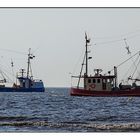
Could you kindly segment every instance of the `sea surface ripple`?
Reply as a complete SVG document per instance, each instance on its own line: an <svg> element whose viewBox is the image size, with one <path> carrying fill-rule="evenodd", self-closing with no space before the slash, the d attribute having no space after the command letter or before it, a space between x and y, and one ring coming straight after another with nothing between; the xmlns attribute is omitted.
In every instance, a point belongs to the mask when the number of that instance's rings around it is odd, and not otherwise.
<svg viewBox="0 0 140 140"><path fill-rule="evenodd" d="M40 93L0 93L0 132L140 132L140 97L75 97L69 95L70 89L68 88L47 88L45 93Z"/></svg>

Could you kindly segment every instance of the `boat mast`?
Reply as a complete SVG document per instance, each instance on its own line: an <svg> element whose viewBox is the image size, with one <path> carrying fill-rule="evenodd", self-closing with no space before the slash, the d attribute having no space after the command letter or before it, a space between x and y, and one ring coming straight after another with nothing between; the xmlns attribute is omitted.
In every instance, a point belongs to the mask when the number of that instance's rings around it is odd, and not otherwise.
<svg viewBox="0 0 140 140"><path fill-rule="evenodd" d="M79 75L78 83L77 83L77 88L79 88L80 80L81 78L83 67L85 65L86 66L86 69L84 74L84 78L86 77L88 77L88 59L91 59L92 57L88 57L88 53L90 53L88 52L88 46L89 46L88 43L90 43L90 39L87 38L87 35L85 31L85 39L86 39L86 44L85 47L86 47L85 54L84 54L84 59L83 59L82 67L81 67L80 75ZM84 79L84 87L87 86L85 85L85 79ZM84 64L84 63L86 63ZM86 61L86 62L85 62Z"/></svg>
<svg viewBox="0 0 140 140"><path fill-rule="evenodd" d="M84 57L81 69L78 81L77 88L79 88L80 81L83 68L85 59L85 54Z"/></svg>
<svg viewBox="0 0 140 140"><path fill-rule="evenodd" d="M31 48L29 48L28 58L28 62L26 63L28 64L27 67L27 78L29 78L29 74L30 62L30 57L31 53L30 55Z"/></svg>
<svg viewBox="0 0 140 140"><path fill-rule="evenodd" d="M13 67L14 69L14 64L12 59L11 58L11 63L12 71L13 81L14 83L14 76L15 78Z"/></svg>
<svg viewBox="0 0 140 140"><path fill-rule="evenodd" d="M87 34L85 32L86 45L85 44L86 49L85 53L86 57L86 65L85 63L86 67L85 76L88 76L88 50L87 46L88 48L88 44L90 41L91 40L87 38Z"/></svg>
<svg viewBox="0 0 140 140"><path fill-rule="evenodd" d="M34 59L32 58L36 57L31 54L31 48L29 48L28 58L28 62L26 63L28 63L27 68L27 78L29 78L29 74L31 71L31 78L32 76L32 71L31 66L30 59Z"/></svg>
<svg viewBox="0 0 140 140"><path fill-rule="evenodd" d="M117 76L118 78L117 73L117 68L118 67L114 66L114 70L115 80L115 89L118 85L118 83Z"/></svg>

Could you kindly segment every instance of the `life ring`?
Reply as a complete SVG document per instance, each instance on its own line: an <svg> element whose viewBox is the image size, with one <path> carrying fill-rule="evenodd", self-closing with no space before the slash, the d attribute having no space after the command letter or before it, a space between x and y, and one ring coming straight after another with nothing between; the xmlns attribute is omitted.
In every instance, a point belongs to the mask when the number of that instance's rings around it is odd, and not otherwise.
<svg viewBox="0 0 140 140"><path fill-rule="evenodd" d="M93 89L97 86L95 84L93 84L89 85L89 87Z"/></svg>

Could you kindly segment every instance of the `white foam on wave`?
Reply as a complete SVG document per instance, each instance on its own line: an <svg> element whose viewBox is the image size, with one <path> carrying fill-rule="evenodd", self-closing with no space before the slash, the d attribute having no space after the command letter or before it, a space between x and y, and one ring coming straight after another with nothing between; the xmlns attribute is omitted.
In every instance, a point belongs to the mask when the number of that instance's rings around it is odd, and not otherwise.
<svg viewBox="0 0 140 140"><path fill-rule="evenodd" d="M68 131L68 128L74 128L74 129L78 128L80 130L81 128L81 132L83 129L83 133L85 130L92 132L133 132L135 131L140 132L140 123L123 123L115 124L111 123L105 124L100 123L102 124L97 124L93 123L92 125L92 123L88 124L87 122L87 124L79 123L72 123L68 122L70 123L65 123L49 124L49 123L47 124L51 127L62 128L67 128Z"/></svg>

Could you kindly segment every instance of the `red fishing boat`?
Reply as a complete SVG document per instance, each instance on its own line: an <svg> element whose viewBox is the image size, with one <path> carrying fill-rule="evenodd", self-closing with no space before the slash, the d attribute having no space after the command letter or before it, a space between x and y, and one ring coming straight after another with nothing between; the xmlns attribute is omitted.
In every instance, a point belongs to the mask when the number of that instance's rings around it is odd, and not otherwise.
<svg viewBox="0 0 140 140"><path fill-rule="evenodd" d="M131 59L135 56L138 55L138 59L140 55L140 51L139 51L120 64L118 66L114 66L114 68L106 74L102 74L102 69L94 69L94 75L88 75L88 60L92 58L88 56L89 50L88 51L88 46L90 46L90 40L87 36L87 34L85 34L85 41L86 43L85 48L85 52L83 61L81 69L80 74L79 76L72 76L72 78L76 78L78 79L77 86L73 87L71 87L70 94L70 95L75 96L85 96L104 97L112 97L131 96L140 96L140 85L138 85L138 83L140 80L140 79L136 78L133 78L133 76L129 76L127 79L132 82L130 83L132 84L123 84L121 81L119 85L118 83L117 70L118 67ZM83 83L83 87L80 87L80 82L82 81ZM135 70L134 70L135 72L138 68L135 63ZM126 48L129 54L130 53L129 49L127 46ZM85 71L83 74L83 69L85 66ZM139 65L140 61L140 59L138 62ZM113 70L113 75L112 73ZM133 74L134 76L134 73Z"/></svg>

